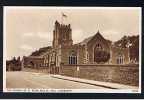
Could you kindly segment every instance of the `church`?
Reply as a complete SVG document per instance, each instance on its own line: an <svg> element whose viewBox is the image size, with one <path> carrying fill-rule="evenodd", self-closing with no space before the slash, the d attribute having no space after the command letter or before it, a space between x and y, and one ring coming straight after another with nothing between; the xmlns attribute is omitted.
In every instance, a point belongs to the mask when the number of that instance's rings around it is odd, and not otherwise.
<svg viewBox="0 0 144 100"><path fill-rule="evenodd" d="M105 39L100 31L98 31L92 36L85 39L81 42L76 44L73 44L72 33L71 25L69 23L68 25L62 24L57 21L55 21L53 33L53 37L52 46L47 47L45 51L38 55L33 55L25 57L23 57L22 63L22 67L32 67L30 68L46 67L50 68L54 67L58 68L63 65L77 65L102 64L129 64L130 60L129 53L129 48L124 48L115 46L110 40Z"/></svg>

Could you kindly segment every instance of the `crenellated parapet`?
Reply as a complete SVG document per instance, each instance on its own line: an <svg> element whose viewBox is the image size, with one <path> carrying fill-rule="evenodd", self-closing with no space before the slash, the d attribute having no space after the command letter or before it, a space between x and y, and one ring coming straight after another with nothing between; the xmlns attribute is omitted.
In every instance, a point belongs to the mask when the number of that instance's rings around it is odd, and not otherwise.
<svg viewBox="0 0 144 100"><path fill-rule="evenodd" d="M70 24L66 25L65 24L61 24L57 21L56 20L54 29L53 34L53 47L55 48L59 46L59 45L64 46L71 46L73 44L72 37L72 32L71 25Z"/></svg>

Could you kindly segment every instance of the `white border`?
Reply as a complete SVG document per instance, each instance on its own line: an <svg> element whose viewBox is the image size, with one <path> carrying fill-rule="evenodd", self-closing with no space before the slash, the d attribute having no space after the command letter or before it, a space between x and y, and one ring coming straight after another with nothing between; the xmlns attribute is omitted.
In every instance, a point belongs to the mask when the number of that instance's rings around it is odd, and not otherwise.
<svg viewBox="0 0 144 100"><path fill-rule="evenodd" d="M3 15L3 33L4 31L3 36L3 90L5 93L6 87L6 50L5 52L6 48L6 9L4 6Z"/></svg>
<svg viewBox="0 0 144 100"><path fill-rule="evenodd" d="M49 93L59 93L61 90L61 93L63 93L62 90L67 91L67 92L66 93L141 93L141 50L142 48L141 49L142 42L141 40L142 36L141 38L142 33L141 29L142 25L142 17L141 12L142 14L142 8L140 7L57 7L55 6L47 7L33 6L35 7L29 6L21 6L17 7L15 6L11 7L7 6L4 6L3 17L4 21L3 22L3 27L4 25L3 30L4 30L3 37L3 91L6 92L26 92L41 93L39 92L41 91L44 92ZM112 90L100 89L64 89L66 90L62 89L43 89L43 90L43 91L42 90L42 89L39 89L40 91L38 91L37 89L37 92L32 89L11 89L7 90L6 85L6 10L9 9L18 9L16 8L21 9L76 9L74 10L81 9L108 9L106 10L113 9L119 10L124 9L129 9L133 10L135 9L139 10L139 87L138 91L133 90L129 89ZM72 92L68 92L68 91L71 91Z"/></svg>
<svg viewBox="0 0 144 100"><path fill-rule="evenodd" d="M36 6L4 6L5 9L17 9L17 8L21 10L22 9L29 9L27 10L32 9L37 9L35 10L40 9L40 10L47 9L55 9L53 10L62 9L76 9L74 10L81 9L96 9L96 10L100 9L111 10L109 9L119 10L123 10L121 9L126 10L126 9L133 10L139 10L142 8L140 7L65 7L51 6L48 7L44 6L46 7Z"/></svg>
<svg viewBox="0 0 144 100"><path fill-rule="evenodd" d="M141 51L142 49L141 45L142 47L142 8L140 8L139 13L139 93L141 93L141 87L142 89L141 82L141 78L142 80L141 75L141 69L142 71L141 67L142 65L140 64L142 64L141 60L142 56L141 52L142 53Z"/></svg>

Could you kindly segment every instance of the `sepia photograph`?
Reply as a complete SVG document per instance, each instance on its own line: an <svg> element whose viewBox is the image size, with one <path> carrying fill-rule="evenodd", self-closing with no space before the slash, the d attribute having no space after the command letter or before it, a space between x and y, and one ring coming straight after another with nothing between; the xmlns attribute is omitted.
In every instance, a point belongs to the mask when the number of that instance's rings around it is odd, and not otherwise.
<svg viewBox="0 0 144 100"><path fill-rule="evenodd" d="M4 28L3 39L3 89L4 92L19 92L38 93L42 92L49 93L141 93L141 7L58 7L54 6L50 7L28 6L17 6L19 7L11 6L4 6L3 24Z"/></svg>

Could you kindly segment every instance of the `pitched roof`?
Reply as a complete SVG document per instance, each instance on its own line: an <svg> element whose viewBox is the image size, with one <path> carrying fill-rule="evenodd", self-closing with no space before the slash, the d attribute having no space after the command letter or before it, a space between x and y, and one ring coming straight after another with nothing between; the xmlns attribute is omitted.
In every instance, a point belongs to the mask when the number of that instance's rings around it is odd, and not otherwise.
<svg viewBox="0 0 144 100"><path fill-rule="evenodd" d="M82 45L86 44L94 37L92 36L89 37L85 39L81 42L78 44Z"/></svg>
<svg viewBox="0 0 144 100"><path fill-rule="evenodd" d="M48 52L46 51L52 48L53 47L50 46L41 48L40 49L33 52L32 52L30 56L39 56L46 52Z"/></svg>
<svg viewBox="0 0 144 100"><path fill-rule="evenodd" d="M85 39L81 42L78 44L82 45L86 44L95 37L98 37L102 39L108 41L106 42L111 43L111 41L106 39L101 35L99 31L96 33L96 34Z"/></svg>

